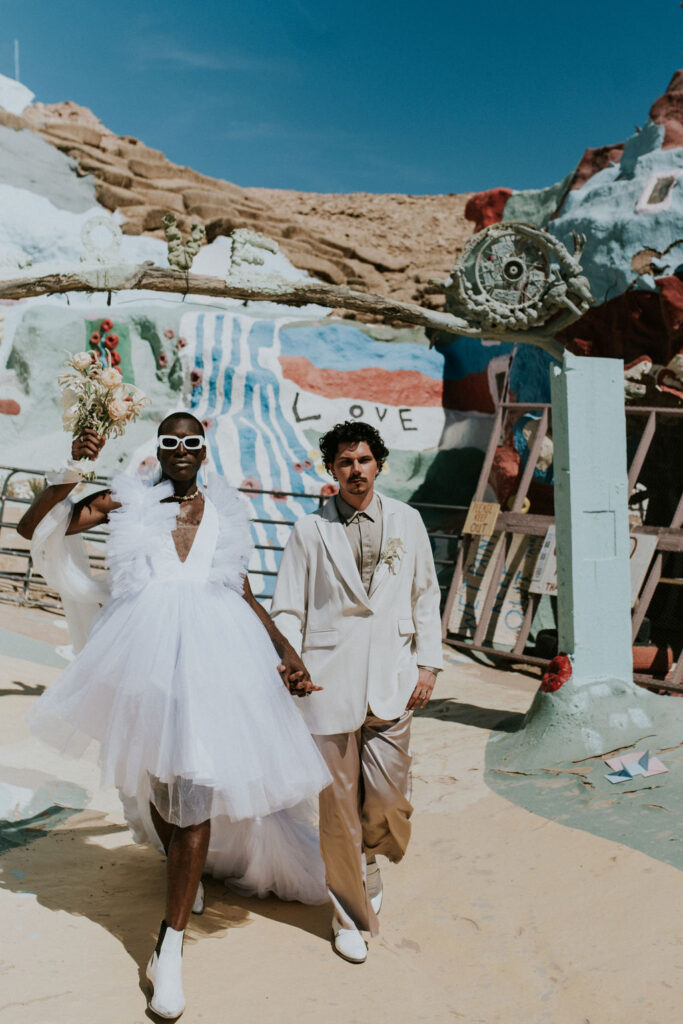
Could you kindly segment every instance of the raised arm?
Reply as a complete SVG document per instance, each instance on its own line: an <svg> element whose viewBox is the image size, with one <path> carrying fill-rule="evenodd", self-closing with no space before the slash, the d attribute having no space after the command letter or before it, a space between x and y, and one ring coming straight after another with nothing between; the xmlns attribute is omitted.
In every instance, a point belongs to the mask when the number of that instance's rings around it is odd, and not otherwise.
<svg viewBox="0 0 683 1024"><path fill-rule="evenodd" d="M120 505L112 499L110 491L103 490L93 494L75 504L71 520L66 532L72 534L86 531L106 521L108 514ZM37 497L19 522L17 528L19 535L27 539L31 539L37 526L52 509L69 495L79 481L49 485ZM86 459L96 459L104 444L105 439L89 428L72 442L72 456L73 460Z"/></svg>

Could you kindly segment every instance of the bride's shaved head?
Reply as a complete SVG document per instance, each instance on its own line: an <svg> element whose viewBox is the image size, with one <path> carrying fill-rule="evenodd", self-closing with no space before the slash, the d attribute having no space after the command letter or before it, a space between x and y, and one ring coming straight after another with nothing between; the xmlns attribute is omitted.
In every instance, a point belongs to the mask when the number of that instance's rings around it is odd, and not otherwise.
<svg viewBox="0 0 683 1024"><path fill-rule="evenodd" d="M164 433L168 433L170 427L175 423L181 420L191 422L197 427L197 432L203 436L205 435L205 430L200 420L189 412L178 411L171 413L163 419L158 428L157 435Z"/></svg>

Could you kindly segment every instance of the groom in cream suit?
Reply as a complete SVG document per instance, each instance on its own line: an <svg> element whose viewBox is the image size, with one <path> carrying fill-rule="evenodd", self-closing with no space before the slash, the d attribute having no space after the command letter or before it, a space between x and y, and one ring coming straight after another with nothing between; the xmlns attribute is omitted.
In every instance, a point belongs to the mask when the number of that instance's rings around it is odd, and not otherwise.
<svg viewBox="0 0 683 1024"><path fill-rule="evenodd" d="M376 935L383 886L375 857L382 854L395 863L403 857L410 837L410 727L413 708L426 706L442 663L439 592L429 539L419 514L403 502L377 494L373 483L389 453L376 429L366 423L347 421L334 427L320 441L325 466L339 484L339 491L323 508L296 523L283 554L271 610L272 619L301 655L313 682L324 688L309 695L301 711L333 775L333 783L320 795L320 839L329 893L334 908L333 941L335 951L350 962L362 963L368 951L360 930Z"/></svg>

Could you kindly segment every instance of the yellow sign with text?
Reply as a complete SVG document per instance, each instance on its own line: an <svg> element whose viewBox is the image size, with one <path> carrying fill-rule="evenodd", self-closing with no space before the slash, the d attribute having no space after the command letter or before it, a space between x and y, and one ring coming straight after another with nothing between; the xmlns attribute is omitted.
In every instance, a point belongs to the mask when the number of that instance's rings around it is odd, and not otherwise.
<svg viewBox="0 0 683 1024"><path fill-rule="evenodd" d="M473 534L487 537L493 535L500 510L500 504L487 502L473 501L470 505L463 529L463 534Z"/></svg>

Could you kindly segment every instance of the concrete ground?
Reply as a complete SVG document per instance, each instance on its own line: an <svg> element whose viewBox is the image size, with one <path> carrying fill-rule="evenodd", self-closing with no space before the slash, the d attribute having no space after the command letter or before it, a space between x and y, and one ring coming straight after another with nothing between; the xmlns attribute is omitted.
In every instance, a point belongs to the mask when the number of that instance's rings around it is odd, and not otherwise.
<svg viewBox="0 0 683 1024"><path fill-rule="evenodd" d="M464 1022L468 1024L678 1024L683 1018L683 945L680 918L680 874L674 867L627 846L531 813L490 789L485 776L485 745L504 718L527 709L539 681L530 675L488 668L450 652L430 705L413 723L415 831L404 863L386 866L382 930L363 966L348 965L330 952L329 909L242 898L214 881L207 883L207 911L191 922L185 949L186 1022L377 1024ZM64 759L29 736L22 721L27 709L64 664L54 650L67 639L61 619L0 603L0 796L15 793L20 820L0 823L0 978L0 1024L141 1024L150 1018L141 981L163 909L164 869L158 853L132 843L114 793L100 789L95 764Z"/></svg>

